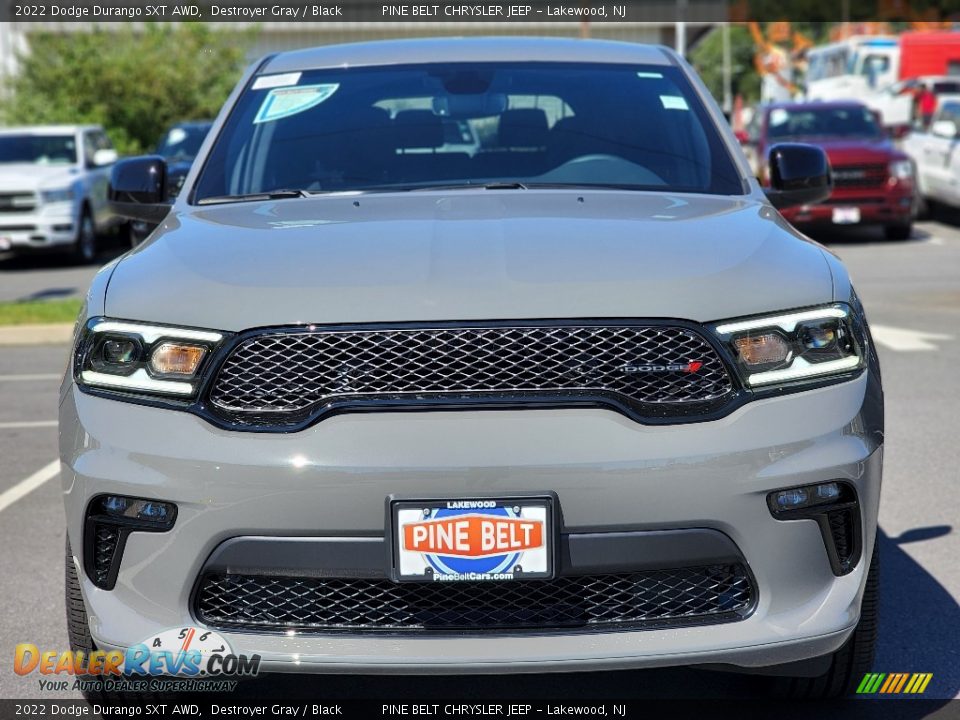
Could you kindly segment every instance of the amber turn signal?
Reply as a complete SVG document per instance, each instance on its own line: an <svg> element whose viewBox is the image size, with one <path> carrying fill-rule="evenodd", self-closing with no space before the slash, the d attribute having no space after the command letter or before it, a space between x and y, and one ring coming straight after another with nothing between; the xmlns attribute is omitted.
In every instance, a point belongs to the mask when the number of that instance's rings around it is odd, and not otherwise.
<svg viewBox="0 0 960 720"><path fill-rule="evenodd" d="M783 337L776 333L766 333L761 335L749 335L735 338L733 342L741 361L748 366L762 365L781 362L787 358L789 351L789 346Z"/></svg>
<svg viewBox="0 0 960 720"><path fill-rule="evenodd" d="M195 374L203 358L207 351L204 347L193 345L170 342L164 342L155 348L151 354L150 361L150 368L154 373L164 375L173 375L191 377Z"/></svg>

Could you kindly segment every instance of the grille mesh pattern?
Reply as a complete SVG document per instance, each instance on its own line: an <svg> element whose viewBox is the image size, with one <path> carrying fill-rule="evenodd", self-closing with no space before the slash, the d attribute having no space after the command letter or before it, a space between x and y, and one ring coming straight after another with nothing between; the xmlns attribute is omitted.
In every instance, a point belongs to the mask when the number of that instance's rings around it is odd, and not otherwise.
<svg viewBox="0 0 960 720"><path fill-rule="evenodd" d="M218 413L236 421L263 424L299 422L316 407L342 401L379 399L428 401L435 398L450 399L522 400L527 395L596 396L614 398L642 414L662 416L692 414L721 404L731 392L731 382L721 359L698 333L680 326L609 326L494 327L268 333L246 339L235 348L219 370L209 396Z"/></svg>
<svg viewBox="0 0 960 720"><path fill-rule="evenodd" d="M849 562L853 545L853 539L854 527L852 515L849 509L835 511L828 513L828 520L839 560L843 564Z"/></svg>
<svg viewBox="0 0 960 720"><path fill-rule="evenodd" d="M225 628L296 629L305 631L382 630L400 631L529 629L548 628L595 628L694 623L739 619L752 603L752 587L743 566L736 564L629 573L508 582L421 583L398 584L387 580L280 577L252 575L208 575L203 578L196 600L197 618L207 626Z"/></svg>
<svg viewBox="0 0 960 720"><path fill-rule="evenodd" d="M881 186L888 180L888 168L886 164L866 164L862 165L838 166L833 168L834 186L840 188L873 188Z"/></svg>
<svg viewBox="0 0 960 720"><path fill-rule="evenodd" d="M100 586L106 584L118 545L120 536L119 529L114 525L98 524L95 529L94 542L94 573L96 581Z"/></svg>

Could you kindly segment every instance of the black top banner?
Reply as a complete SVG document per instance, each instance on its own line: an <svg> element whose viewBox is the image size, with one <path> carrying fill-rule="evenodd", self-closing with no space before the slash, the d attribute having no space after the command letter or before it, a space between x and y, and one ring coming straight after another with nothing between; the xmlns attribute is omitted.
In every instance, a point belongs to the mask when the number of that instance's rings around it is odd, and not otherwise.
<svg viewBox="0 0 960 720"><path fill-rule="evenodd" d="M0 21L27 22L170 22L177 21L281 23L327 23L494 22L499 23L588 22L593 23L680 22L703 23L789 20L794 21L871 21L944 23L960 21L960 0L754 0L542 0L481 1L443 0L376 2L365 0L188 0L173 2L160 0L3 0L0 4Z"/></svg>

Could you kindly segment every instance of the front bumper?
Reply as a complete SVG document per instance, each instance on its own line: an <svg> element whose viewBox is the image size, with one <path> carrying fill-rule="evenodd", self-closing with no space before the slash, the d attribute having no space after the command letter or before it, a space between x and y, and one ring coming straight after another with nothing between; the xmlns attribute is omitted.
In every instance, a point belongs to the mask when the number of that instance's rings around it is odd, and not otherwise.
<svg viewBox="0 0 960 720"><path fill-rule="evenodd" d="M840 385L749 403L722 420L682 425L646 427L609 410L595 409L416 412L338 415L298 433L264 435L224 431L188 414L89 396L70 386L61 406L61 451L68 531L74 549L80 548L84 514L91 497L105 492L174 501L180 510L173 531L130 534L114 590L100 590L80 572L93 637L100 648L125 648L168 628L196 624L190 597L206 561L223 542L239 537L383 538L385 496L396 493L423 497L556 491L566 533L636 532L702 528L723 532L741 552L757 585L756 605L746 619L723 624L595 633L571 631L455 636L341 633L309 635L262 632L222 632L236 653L260 654L264 671L431 673L564 671L708 663L761 667L821 656L841 646L855 625L875 534L882 465L882 408L875 375L868 373ZM844 479L856 489L863 515L863 557L850 574L833 574L818 526L813 520L777 521L768 510L765 496L774 489Z"/></svg>
<svg viewBox="0 0 960 720"><path fill-rule="evenodd" d="M77 233L76 220L72 203L58 203L47 206L41 206L32 212L24 213L5 213L0 216L0 251L21 251L42 250L70 245L75 241Z"/></svg>
<svg viewBox="0 0 960 720"><path fill-rule="evenodd" d="M859 222L850 224L871 225L907 224L915 217L917 210L917 202L915 194L911 191L891 193L884 192L869 194L864 193L834 192L829 199L820 204L787 208L782 211L783 216L791 223L797 225L848 225L848 221L835 219L834 211L840 209L857 208L860 216ZM844 217L838 214L837 218Z"/></svg>

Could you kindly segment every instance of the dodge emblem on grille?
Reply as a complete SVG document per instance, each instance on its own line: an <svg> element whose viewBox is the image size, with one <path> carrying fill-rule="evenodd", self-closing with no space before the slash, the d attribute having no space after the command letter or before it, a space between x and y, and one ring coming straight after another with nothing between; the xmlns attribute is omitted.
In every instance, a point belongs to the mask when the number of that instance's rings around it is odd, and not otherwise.
<svg viewBox="0 0 960 720"><path fill-rule="evenodd" d="M695 373L702 367L703 363L699 361L693 361L684 363L650 364L629 364L625 365L620 368L621 372L626 373L659 373L680 372Z"/></svg>

